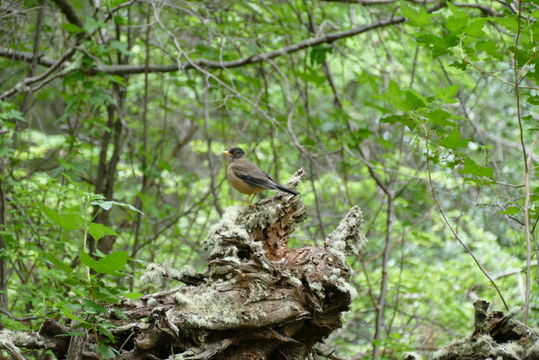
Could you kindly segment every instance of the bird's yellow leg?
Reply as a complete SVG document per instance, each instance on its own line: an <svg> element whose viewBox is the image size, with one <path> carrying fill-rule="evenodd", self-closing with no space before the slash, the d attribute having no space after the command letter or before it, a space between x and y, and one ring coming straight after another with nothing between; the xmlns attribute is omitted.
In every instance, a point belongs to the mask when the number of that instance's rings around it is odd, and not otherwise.
<svg viewBox="0 0 539 360"><path fill-rule="evenodd" d="M243 206L247 206L248 204L250 207L250 199L252 195L253 194L250 194L243 203Z"/></svg>
<svg viewBox="0 0 539 360"><path fill-rule="evenodd" d="M251 206L254 199L255 199L256 195L256 193L253 194L249 196L252 196L250 202L249 201L249 206Z"/></svg>

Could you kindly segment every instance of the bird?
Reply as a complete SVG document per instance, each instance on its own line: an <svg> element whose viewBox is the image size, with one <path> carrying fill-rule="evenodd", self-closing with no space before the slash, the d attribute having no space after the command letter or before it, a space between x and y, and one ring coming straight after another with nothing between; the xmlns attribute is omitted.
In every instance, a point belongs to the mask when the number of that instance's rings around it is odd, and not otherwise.
<svg viewBox="0 0 539 360"><path fill-rule="evenodd" d="M227 170L227 178L230 184L239 192L249 195L247 201L250 199L249 204L250 207L257 193L265 189L278 190L291 194L295 196L300 193L296 191L283 186L274 181L267 173L261 170L258 166L247 159L243 150L238 147L234 147L226 151L221 152L232 159Z"/></svg>

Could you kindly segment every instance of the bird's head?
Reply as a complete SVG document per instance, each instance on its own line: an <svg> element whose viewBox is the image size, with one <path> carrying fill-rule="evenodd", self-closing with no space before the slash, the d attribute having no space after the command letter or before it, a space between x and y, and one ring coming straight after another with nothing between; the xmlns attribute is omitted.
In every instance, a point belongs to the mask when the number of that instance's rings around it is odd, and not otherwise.
<svg viewBox="0 0 539 360"><path fill-rule="evenodd" d="M245 154L245 152L241 149L237 147L234 147L226 151L221 152L225 155L230 157L235 160L236 159L238 159L244 156Z"/></svg>

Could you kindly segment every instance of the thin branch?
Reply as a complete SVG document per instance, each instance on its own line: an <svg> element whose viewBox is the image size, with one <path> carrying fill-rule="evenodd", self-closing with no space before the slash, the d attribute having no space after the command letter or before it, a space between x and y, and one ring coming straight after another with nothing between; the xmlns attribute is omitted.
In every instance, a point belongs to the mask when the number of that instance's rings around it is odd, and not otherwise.
<svg viewBox="0 0 539 360"><path fill-rule="evenodd" d="M365 6L387 5L395 3L398 3L398 0L322 0L323 2L334 3L343 3L360 5ZM486 15L498 17L504 15L500 13L485 5L480 4L468 3L453 3L451 4L457 7L464 7L477 9L481 11ZM408 2L419 4L423 4L436 2L433 0L408 0Z"/></svg>
<svg viewBox="0 0 539 360"><path fill-rule="evenodd" d="M78 26L82 28L83 27L83 23L76 14L75 11L69 2L70 1L64 0L52 0L52 2L56 4L60 10L64 15L69 22Z"/></svg>
<svg viewBox="0 0 539 360"><path fill-rule="evenodd" d="M523 214L526 248L526 270L525 285L524 312L523 321L527 324L529 314L531 289L531 251L530 214L530 202L531 198L530 181L530 174L531 156L528 157L524 136L524 131L521 113L519 85L520 80L519 76L520 72L518 64L518 47L521 31L521 20L522 4L523 0L518 1L517 24L517 31L514 43L514 57L513 61L514 79L514 88L516 100L517 119L519 127L519 137L522 151L524 166L524 193L525 201L523 210ZM537 137L529 150L530 154L534 152L534 147L537 141Z"/></svg>
<svg viewBox="0 0 539 360"><path fill-rule="evenodd" d="M39 319L39 317L37 316L33 316L17 317L7 310L3 309L0 308L0 313L1 313L14 320L22 322L26 322L26 321Z"/></svg>
<svg viewBox="0 0 539 360"><path fill-rule="evenodd" d="M477 9L481 11L486 15L495 17L499 17L503 16L503 14L494 10L491 8L485 5L472 3L452 3L454 6L459 7L463 7Z"/></svg>
<svg viewBox="0 0 539 360"><path fill-rule="evenodd" d="M527 266L523 266L523 267L511 269L501 272L497 274L493 275L493 279L497 279L510 276L513 275L519 274L523 272L527 271L528 267ZM530 264L530 266L535 267L539 265L536 263L533 264Z"/></svg>
<svg viewBox="0 0 539 360"><path fill-rule="evenodd" d="M34 33L33 50L32 49L33 57L31 63L27 73L27 77L32 77L35 75L38 63L37 62L37 58L41 42L41 37L43 24L44 12L45 7L41 5L37 15L36 28ZM30 93L25 93L23 99L21 107L23 115L27 113L30 107L31 98ZM17 145L17 137L14 133L14 147L18 146ZM17 132L19 132L21 124L18 121L17 126ZM41 0L41 4L43 4L44 0Z"/></svg>
<svg viewBox="0 0 539 360"><path fill-rule="evenodd" d="M0 48L0 57L32 63L35 55L31 52L17 51L12 49L6 48ZM37 64L48 67L55 65L55 60L46 58L42 55L37 54L35 58L37 62Z"/></svg>
<svg viewBox="0 0 539 360"><path fill-rule="evenodd" d="M394 194L388 187L384 186L382 188L385 193L387 198L386 229L383 254L382 275L380 286L380 291L376 307L376 313L375 332L373 342L373 349L372 358L377 359L379 355L379 346L378 342L380 341L384 320L384 313L386 302L387 288L389 273L388 269L392 245L392 239L391 235L393 230L393 221L395 216L394 199ZM369 167L369 172L371 171Z"/></svg>
<svg viewBox="0 0 539 360"><path fill-rule="evenodd" d="M207 69L228 69L235 68L266 61L325 43L332 43L338 40L350 37L376 29L406 22L406 18L402 17L390 17L390 18L379 20L370 24L357 26L347 30L331 33L316 37L313 37L279 49L230 61L217 61L205 59L201 59L191 60L185 63L163 64L138 65L102 65L92 68L86 69L86 73L91 74L104 73L118 75L124 75L139 74L147 72L154 73L165 73L183 70L202 68ZM25 61L31 61L32 57L32 53L15 52L0 48L0 56L9 57ZM446 7L446 3L440 3L427 10L430 13ZM40 58L37 63L45 62L46 59Z"/></svg>
<svg viewBox="0 0 539 360"><path fill-rule="evenodd" d="M26 360L24 356L21 354L19 350L10 340L0 339L0 349L4 349L14 360Z"/></svg>
<svg viewBox="0 0 539 360"><path fill-rule="evenodd" d="M204 129L204 135L207 147L206 155L208 162L210 173L210 190L212 194L212 202L219 216L222 217L224 212L222 208L218 191L216 184L216 178L218 174L218 170L215 164L214 159L215 156L212 151L212 142L213 140L210 134L209 125L211 119L210 108L210 87L209 76L204 76L203 101L203 107Z"/></svg>
<svg viewBox="0 0 539 360"><path fill-rule="evenodd" d="M395 0L322 0L323 2L344 3L354 4L366 6L376 5L380 5L391 4L397 1Z"/></svg>
<svg viewBox="0 0 539 360"><path fill-rule="evenodd" d="M123 8L128 7L139 1L140 0L130 0L115 7L108 11L105 16L104 19L105 22L109 20L113 17L111 16L118 11Z"/></svg>
<svg viewBox="0 0 539 360"><path fill-rule="evenodd" d="M333 360L341 360L343 359L339 357L334 354L336 352L333 350L331 351L323 350L319 348L314 348L314 351L317 355L322 356L328 359Z"/></svg>
<svg viewBox="0 0 539 360"><path fill-rule="evenodd" d="M430 165L428 144L429 142L428 132L425 128L426 133L426 140L425 144L426 148L427 170L429 183L431 190L432 195L438 209L445 223L455 238L461 245L474 261L480 270L487 278L493 286L503 303L507 311L510 310L501 292L491 276L488 274L472 251L463 240L459 236L454 228L449 221L444 212L435 190L434 184L432 179L432 175Z"/></svg>
<svg viewBox="0 0 539 360"><path fill-rule="evenodd" d="M75 47L71 47L64 55L43 73L34 77L26 78L22 81L15 85L14 87L0 95L0 101L18 93L21 89L24 90L28 86L35 83L45 79L57 69L61 67L67 60L73 56L76 50Z"/></svg>
<svg viewBox="0 0 539 360"><path fill-rule="evenodd" d="M515 84L502 78L494 73L482 69L476 65L470 60L465 57L463 59L466 64L469 65L478 71L482 74L487 76L492 77L509 86L513 87L516 85ZM517 84L517 88L520 89L528 89L539 90L539 87L535 86L524 86L520 85L520 80Z"/></svg>

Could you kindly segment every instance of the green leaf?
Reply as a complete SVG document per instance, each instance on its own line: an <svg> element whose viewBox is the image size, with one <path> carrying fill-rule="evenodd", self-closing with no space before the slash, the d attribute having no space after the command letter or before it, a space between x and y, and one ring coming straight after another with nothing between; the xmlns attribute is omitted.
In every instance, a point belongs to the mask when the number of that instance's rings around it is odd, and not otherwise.
<svg viewBox="0 0 539 360"><path fill-rule="evenodd" d="M57 305L61 308L62 315L68 318L79 322L84 324L87 323L83 318L76 314L78 312L82 309L81 308L80 304L61 303L61 304Z"/></svg>
<svg viewBox="0 0 539 360"><path fill-rule="evenodd" d="M391 150L395 147L391 141L387 140L382 137L378 137L377 136L376 141L380 144L387 150Z"/></svg>
<svg viewBox="0 0 539 360"><path fill-rule="evenodd" d="M440 109L438 109L425 113L425 117L433 124L443 126L450 126L454 127L457 125L453 122L448 120L451 116L451 114L445 111Z"/></svg>
<svg viewBox="0 0 539 360"><path fill-rule="evenodd" d="M362 143L365 139L369 138L373 134L371 130L367 128L361 128L351 132L351 138L350 145L353 146L357 146L357 145Z"/></svg>
<svg viewBox="0 0 539 360"><path fill-rule="evenodd" d="M460 33L463 29L467 26L468 18L467 14L464 12L459 12L458 14L450 15L445 24L445 26L451 33L456 34Z"/></svg>
<svg viewBox="0 0 539 360"><path fill-rule="evenodd" d="M450 133L447 138L443 139L439 142L440 144L441 145L447 148L454 149L463 148L467 146L468 144L468 140L462 139L459 132L458 132L456 128L453 128L453 129Z"/></svg>
<svg viewBox="0 0 539 360"><path fill-rule="evenodd" d="M105 26L105 23L98 21L90 17L85 21L84 28L88 33L92 33L98 29Z"/></svg>
<svg viewBox="0 0 539 360"><path fill-rule="evenodd" d="M516 33L518 29L518 22L516 17L508 16L503 16L505 17L496 18L490 20L501 25L505 27L509 30Z"/></svg>
<svg viewBox="0 0 539 360"><path fill-rule="evenodd" d="M116 357L116 355L112 347L102 344L100 344L97 348L98 353L100 354L102 358L107 359L111 359Z"/></svg>
<svg viewBox="0 0 539 360"><path fill-rule="evenodd" d="M124 294L124 297L134 300L135 300L143 296L144 294L136 292L132 292Z"/></svg>
<svg viewBox="0 0 539 360"><path fill-rule="evenodd" d="M111 308L112 312L118 319L127 320L129 320L129 318L127 314L123 311L119 309L115 308ZM134 293L129 293L132 294L136 294ZM144 294L140 294L141 296Z"/></svg>
<svg viewBox="0 0 539 360"><path fill-rule="evenodd" d="M483 37L485 34L482 30L486 22L486 18L477 18L473 20L464 28L464 33L471 36L478 37Z"/></svg>
<svg viewBox="0 0 539 360"><path fill-rule="evenodd" d="M89 100L92 104L96 106L100 106L106 104L112 104L114 103L114 99L108 94L104 92L93 92Z"/></svg>
<svg viewBox="0 0 539 360"><path fill-rule="evenodd" d="M81 0L69 0L69 2L75 9L79 10L83 10L84 8L83 1Z"/></svg>
<svg viewBox="0 0 539 360"><path fill-rule="evenodd" d="M116 251L104 257L97 262L97 267L95 270L102 273L113 273L120 270L124 269L129 257L127 251Z"/></svg>
<svg viewBox="0 0 539 360"><path fill-rule="evenodd" d="M391 109L386 108L376 104L368 100L366 100L363 102L364 106L369 107L375 109L384 114L390 113L391 111Z"/></svg>
<svg viewBox="0 0 539 360"><path fill-rule="evenodd" d="M53 256L51 253L47 252L41 252L41 254L44 258L57 267L66 273L71 273L73 269L67 264Z"/></svg>
<svg viewBox="0 0 539 360"><path fill-rule="evenodd" d="M114 20L115 24L122 26L120 25L127 25L127 23L128 23L126 18L122 16L117 15L113 17L113 22Z"/></svg>
<svg viewBox="0 0 539 360"><path fill-rule="evenodd" d="M328 122L325 122L320 125L320 129L325 132L329 132L338 129L340 124L335 122L330 121L326 121Z"/></svg>
<svg viewBox="0 0 539 360"><path fill-rule="evenodd" d="M380 120L381 123L388 123L393 124L398 123L411 129L415 128L416 124L412 118L409 117L411 116L405 115L391 115Z"/></svg>
<svg viewBox="0 0 539 360"><path fill-rule="evenodd" d="M79 253L79 257L82 263L87 266L91 268L93 268L97 262L96 260L95 260L86 253L87 252L82 251Z"/></svg>
<svg viewBox="0 0 539 360"><path fill-rule="evenodd" d="M314 46L311 50L310 55L310 59L311 65L319 64L323 63L326 59L328 54L332 52L332 47L327 45L317 45L319 46Z"/></svg>
<svg viewBox="0 0 539 360"><path fill-rule="evenodd" d="M413 26L417 26L419 27L430 24L430 16L424 7L415 8L411 5L406 2L402 2L400 9L402 14L407 18L409 24Z"/></svg>
<svg viewBox="0 0 539 360"><path fill-rule="evenodd" d="M73 213L61 214L52 209L49 208L43 204L38 204L38 206L43 213L51 220L57 225L63 228L64 230L68 231L72 230L83 229L84 225L84 219L80 215Z"/></svg>
<svg viewBox="0 0 539 360"><path fill-rule="evenodd" d="M402 90L399 87L394 81L390 81L386 92L381 96L385 101L390 104L396 109L404 112L408 112L420 108L425 107L428 102L422 95L412 89Z"/></svg>
<svg viewBox="0 0 539 360"><path fill-rule="evenodd" d="M115 50L123 54L124 55L130 55L131 53L128 49L128 44L125 42L117 41L115 40L110 42L110 47Z"/></svg>
<svg viewBox="0 0 539 360"><path fill-rule="evenodd" d="M437 97L445 103L456 103L457 101L455 98L456 94L457 95L460 88L460 85L456 84L445 88L436 90L437 96Z"/></svg>
<svg viewBox="0 0 539 360"><path fill-rule="evenodd" d="M112 274L123 269L129 259L127 251L117 251L107 255L104 257L96 261L83 251L80 251L80 259L83 264L89 267L95 271L99 273L106 274Z"/></svg>
<svg viewBox="0 0 539 360"><path fill-rule="evenodd" d="M500 214L505 215L515 215L521 212L521 211L518 207L512 206L511 207L507 207L505 210L500 212Z"/></svg>
<svg viewBox="0 0 539 360"><path fill-rule="evenodd" d="M490 167L485 167L481 166L476 163L471 159L467 157L465 158L464 159L464 167L459 171L463 174L464 174L481 177L486 177L493 180L494 176L493 169Z"/></svg>
<svg viewBox="0 0 539 360"><path fill-rule="evenodd" d="M407 106L408 110L413 110L424 107L426 106L428 101L421 95L415 91L410 89L411 90L406 90L404 93L404 104Z"/></svg>
<svg viewBox="0 0 539 360"><path fill-rule="evenodd" d="M84 29L74 24L70 23L64 23L63 22L62 27L69 32L74 33L79 33L84 32Z"/></svg>
<svg viewBox="0 0 539 360"><path fill-rule="evenodd" d="M476 47L477 52L479 52L483 51L487 54L495 58L495 59L502 60L503 58L503 53L499 51L498 46L493 40L488 39L481 41L477 42Z"/></svg>
<svg viewBox="0 0 539 360"><path fill-rule="evenodd" d="M448 65L450 65L450 66L460 70L463 71L465 71L467 69L468 65L466 62L458 62L454 61Z"/></svg>
<svg viewBox="0 0 539 360"><path fill-rule="evenodd" d="M325 75L321 74L319 74L315 71L311 69L305 72L298 72L297 74L302 80L314 83L314 84L319 85L323 84L326 80L326 79Z"/></svg>
<svg viewBox="0 0 539 360"><path fill-rule="evenodd" d="M98 223L90 223L88 227L88 233L97 241L106 235L110 235L119 236L119 234L112 229L102 224Z"/></svg>
<svg viewBox="0 0 539 360"><path fill-rule="evenodd" d="M531 104L534 105L539 105L539 96L537 95L533 96L530 96L526 101Z"/></svg>
<svg viewBox="0 0 539 360"><path fill-rule="evenodd" d="M128 0L105 0L103 4L108 7L111 8L115 7L128 2Z"/></svg>
<svg viewBox="0 0 539 360"><path fill-rule="evenodd" d="M103 306L96 303L92 301L87 299L82 299L83 305L83 309L86 314L102 314L107 312L107 309Z"/></svg>
<svg viewBox="0 0 539 360"><path fill-rule="evenodd" d="M434 58L438 57L445 54L449 53L448 49L458 44L458 38L452 34L442 37L425 33L416 35L416 41L421 44L423 44L429 49L430 49Z"/></svg>
<svg viewBox="0 0 539 360"><path fill-rule="evenodd" d="M0 120L9 121L17 120L19 121L26 122L21 112L15 109L11 108L7 106L4 109L3 106L0 109ZM2 105L1 103L0 106Z"/></svg>
<svg viewBox="0 0 539 360"><path fill-rule="evenodd" d="M110 331L108 328L110 325L111 324L103 323L98 323L97 326L98 332L102 335L106 336L111 342L114 341L114 336ZM113 350L112 347L111 350Z"/></svg>

